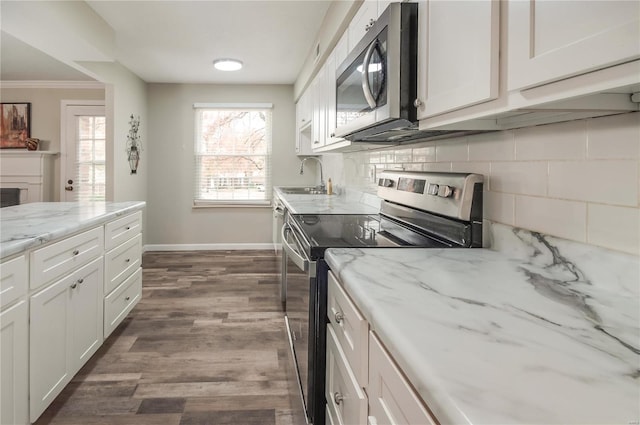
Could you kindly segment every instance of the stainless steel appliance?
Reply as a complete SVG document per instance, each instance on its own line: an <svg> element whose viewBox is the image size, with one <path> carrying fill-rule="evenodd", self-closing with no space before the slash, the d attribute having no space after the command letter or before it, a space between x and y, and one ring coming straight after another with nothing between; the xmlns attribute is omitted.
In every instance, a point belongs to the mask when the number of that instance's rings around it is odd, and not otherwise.
<svg viewBox="0 0 640 425"><path fill-rule="evenodd" d="M324 259L324 251L329 248L340 247L370 248L379 247L469 248L482 246L482 199L483 177L475 174L457 173L434 173L385 171L380 174L378 182L378 195L382 198L380 214L370 215L333 215L287 214L282 231L283 251L283 284L286 294L286 323L291 350L295 361L299 387L308 423L324 424L325 407L324 392L326 337L327 265Z"/></svg>

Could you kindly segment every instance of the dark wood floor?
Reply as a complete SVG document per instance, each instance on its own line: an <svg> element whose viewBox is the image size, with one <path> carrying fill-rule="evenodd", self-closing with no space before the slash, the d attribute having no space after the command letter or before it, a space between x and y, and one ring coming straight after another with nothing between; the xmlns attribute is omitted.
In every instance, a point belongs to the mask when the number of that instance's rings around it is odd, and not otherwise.
<svg viewBox="0 0 640 425"><path fill-rule="evenodd" d="M166 252L145 253L143 257L143 297L138 305L37 421L37 425L54 424L85 425L297 425L303 423L299 397L294 379L279 299L276 256L270 251Z"/></svg>

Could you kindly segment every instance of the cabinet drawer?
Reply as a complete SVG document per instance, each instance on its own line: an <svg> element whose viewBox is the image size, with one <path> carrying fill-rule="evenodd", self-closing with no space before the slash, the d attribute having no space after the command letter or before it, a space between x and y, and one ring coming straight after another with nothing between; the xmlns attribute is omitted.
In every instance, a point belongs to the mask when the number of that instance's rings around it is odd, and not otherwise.
<svg viewBox="0 0 640 425"><path fill-rule="evenodd" d="M108 250L112 249L125 242L135 236L136 234L141 233L142 227L142 211L137 212L115 220L106 224L105 227L105 249Z"/></svg>
<svg viewBox="0 0 640 425"><path fill-rule="evenodd" d="M116 328L134 307L141 298L142 282L142 268L137 270L109 295L104 299L104 339Z"/></svg>
<svg viewBox="0 0 640 425"><path fill-rule="evenodd" d="M104 232L103 227L98 227L77 235L52 244L40 249L33 251L30 258L30 289L34 289L52 281L102 255L104 243Z"/></svg>
<svg viewBox="0 0 640 425"><path fill-rule="evenodd" d="M27 263L26 258L23 254L22 256L3 262L0 266L0 308L3 308L23 296L27 293Z"/></svg>
<svg viewBox="0 0 640 425"><path fill-rule="evenodd" d="M357 381L347 362L344 353L340 347L332 324L327 324L327 331L326 385L325 395L327 400L327 407L330 412L330 416L335 425L351 425L366 424L367 416L367 398Z"/></svg>
<svg viewBox="0 0 640 425"><path fill-rule="evenodd" d="M329 272L328 279L328 302L327 311L328 317L335 331L336 337L342 348L349 364L355 375L357 380L362 387L366 387L368 376L368 323L363 317L339 283L333 273Z"/></svg>
<svg viewBox="0 0 640 425"><path fill-rule="evenodd" d="M105 256L105 278L104 295L108 294L117 287L130 275L141 266L141 257L142 247L141 243L142 237L140 233L132 239L108 252Z"/></svg>
<svg viewBox="0 0 640 425"><path fill-rule="evenodd" d="M414 391L376 336L370 332L369 344L370 356L369 364L370 368L369 384L367 390L369 398L369 413L372 423L379 425L437 425L438 422L434 419L425 407L422 400Z"/></svg>

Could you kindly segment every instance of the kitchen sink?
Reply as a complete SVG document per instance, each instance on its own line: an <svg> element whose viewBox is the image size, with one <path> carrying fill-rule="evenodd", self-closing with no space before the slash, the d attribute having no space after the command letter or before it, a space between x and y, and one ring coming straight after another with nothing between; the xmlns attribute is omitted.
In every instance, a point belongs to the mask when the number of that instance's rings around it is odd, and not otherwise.
<svg viewBox="0 0 640 425"><path fill-rule="evenodd" d="M294 195L303 194L315 195L322 194L326 194L326 190L321 190L315 187L279 187L279 190L284 194L290 194Z"/></svg>

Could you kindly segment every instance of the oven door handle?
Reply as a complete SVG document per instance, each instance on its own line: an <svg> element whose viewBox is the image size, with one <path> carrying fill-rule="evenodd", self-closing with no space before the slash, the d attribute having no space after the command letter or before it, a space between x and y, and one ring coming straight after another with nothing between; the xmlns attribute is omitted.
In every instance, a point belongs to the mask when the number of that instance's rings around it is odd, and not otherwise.
<svg viewBox="0 0 640 425"><path fill-rule="evenodd" d="M282 241L283 249L288 256L296 265L300 269L305 272L309 272L310 260L305 257L300 253L294 247L289 244L288 239L288 235L292 234L295 240L295 235L293 235L290 227L286 223L282 228Z"/></svg>

